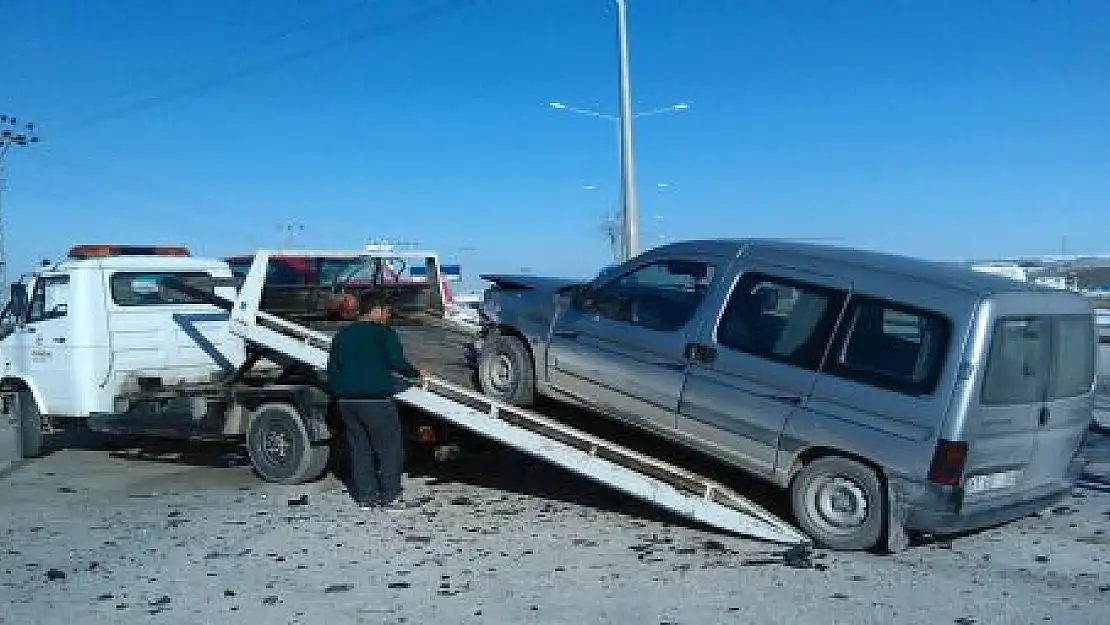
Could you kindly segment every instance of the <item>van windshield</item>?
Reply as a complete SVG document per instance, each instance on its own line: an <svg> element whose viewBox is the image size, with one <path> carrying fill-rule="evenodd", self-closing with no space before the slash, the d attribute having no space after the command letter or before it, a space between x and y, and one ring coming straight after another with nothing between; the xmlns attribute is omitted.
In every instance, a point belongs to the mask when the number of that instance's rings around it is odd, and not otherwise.
<svg viewBox="0 0 1110 625"><path fill-rule="evenodd" d="M1091 317L1084 315L1053 316L1038 316L1000 319L995 325L982 390L982 403L992 405L1027 404L1078 396L1090 391L1094 376L1094 338Z"/></svg>

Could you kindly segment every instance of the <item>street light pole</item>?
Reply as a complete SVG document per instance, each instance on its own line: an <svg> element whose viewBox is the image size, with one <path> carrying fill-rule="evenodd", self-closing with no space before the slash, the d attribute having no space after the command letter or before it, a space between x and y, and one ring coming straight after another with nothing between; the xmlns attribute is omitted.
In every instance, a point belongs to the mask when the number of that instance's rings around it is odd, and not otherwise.
<svg viewBox="0 0 1110 625"><path fill-rule="evenodd" d="M8 267L6 249L4 221L5 217L2 207L2 197L6 179L4 174L3 161L9 149L14 146L22 147L39 142L39 138L34 131L34 124L26 123L20 128L17 118L6 115L0 115L0 283L6 290Z"/></svg>
<svg viewBox="0 0 1110 625"><path fill-rule="evenodd" d="M638 221L633 148L633 116L632 112L627 27L627 9L626 0L616 0L617 8L619 60L620 135L622 217L624 232L624 260L632 258L638 252Z"/></svg>

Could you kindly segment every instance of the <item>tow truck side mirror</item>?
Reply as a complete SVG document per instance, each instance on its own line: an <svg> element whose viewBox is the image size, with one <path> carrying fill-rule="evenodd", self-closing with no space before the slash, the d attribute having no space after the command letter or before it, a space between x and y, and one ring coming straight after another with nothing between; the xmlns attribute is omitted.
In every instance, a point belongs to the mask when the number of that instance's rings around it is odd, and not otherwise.
<svg viewBox="0 0 1110 625"><path fill-rule="evenodd" d="M28 302L27 290L25 285L17 282L11 284L10 291L10 301L12 316L16 319L22 319L25 315L27 310Z"/></svg>

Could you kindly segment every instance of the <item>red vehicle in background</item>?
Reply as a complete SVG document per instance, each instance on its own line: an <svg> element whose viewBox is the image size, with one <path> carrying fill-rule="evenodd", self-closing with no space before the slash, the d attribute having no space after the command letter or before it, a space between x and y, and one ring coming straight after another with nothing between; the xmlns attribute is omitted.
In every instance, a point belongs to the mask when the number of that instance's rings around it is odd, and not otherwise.
<svg viewBox="0 0 1110 625"><path fill-rule="evenodd" d="M456 265L446 266L439 265L437 255L427 252L407 252L385 251L369 256L342 258L307 255L302 251L296 255L282 256L279 251L271 256L261 302L262 310L295 321L317 327L328 322L343 322L355 318L358 295L367 291L385 291L392 298L396 314L400 319L433 308L448 308L452 297L448 282L458 278L461 269ZM226 258L236 278L242 280L254 259L254 255L237 255ZM440 275L445 302L436 303L429 300L436 295L428 283L429 265L434 265L432 272Z"/></svg>

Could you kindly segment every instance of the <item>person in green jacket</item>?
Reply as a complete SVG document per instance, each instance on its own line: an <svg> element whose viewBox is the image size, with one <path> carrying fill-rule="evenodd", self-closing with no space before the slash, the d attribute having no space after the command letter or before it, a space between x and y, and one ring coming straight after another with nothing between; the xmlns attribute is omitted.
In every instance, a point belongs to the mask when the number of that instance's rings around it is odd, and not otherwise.
<svg viewBox="0 0 1110 625"><path fill-rule="evenodd" d="M391 304L387 297L366 291L359 299L359 316L357 321L341 329L332 339L327 368L327 385L338 402L345 426L350 453L351 483L350 493L361 508L368 509L375 505L396 509L401 509L401 478L404 459L403 441L394 394L393 372L412 378L422 378L422 373L406 359L402 345L396 332L388 325L391 315Z"/></svg>

